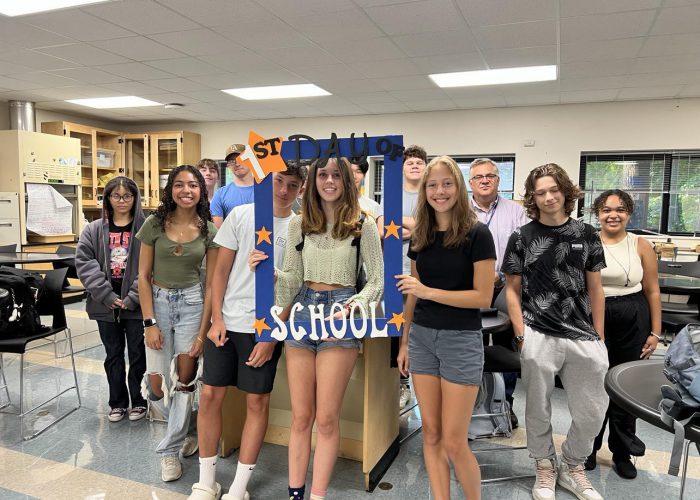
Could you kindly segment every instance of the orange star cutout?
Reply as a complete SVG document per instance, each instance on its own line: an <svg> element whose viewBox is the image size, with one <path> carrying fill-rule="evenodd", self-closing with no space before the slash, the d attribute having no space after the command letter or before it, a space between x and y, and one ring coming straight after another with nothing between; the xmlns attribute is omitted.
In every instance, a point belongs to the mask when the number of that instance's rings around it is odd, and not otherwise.
<svg viewBox="0 0 700 500"><path fill-rule="evenodd" d="M270 237L272 233L272 232L266 230L265 226L263 226L260 230L255 232L255 233L258 237L256 245L260 245L262 241L263 242L268 242L266 243L272 244Z"/></svg>
<svg viewBox="0 0 700 500"><path fill-rule="evenodd" d="M397 313L392 313L392 319L387 321L387 324L392 324L396 327L397 331L400 331L402 326L405 322L405 320L403 316L403 311L402 313L396 314Z"/></svg>
<svg viewBox="0 0 700 500"><path fill-rule="evenodd" d="M256 319L253 325L254 329L255 329L258 336L262 336L261 335L264 330L271 330L271 328L266 324L265 319L264 317L260 319Z"/></svg>
<svg viewBox="0 0 700 500"><path fill-rule="evenodd" d="M246 150L238 157L241 164L249 167L257 183L261 183L267 175L273 172L281 172L286 171L287 167L281 156L281 150L283 141L283 137L279 137L266 139L250 129Z"/></svg>
<svg viewBox="0 0 700 500"><path fill-rule="evenodd" d="M392 220L389 225L384 225L385 229L386 229L384 237L385 239L389 237L394 236L398 239L401 239L398 231L401 226L394 224L396 223Z"/></svg>

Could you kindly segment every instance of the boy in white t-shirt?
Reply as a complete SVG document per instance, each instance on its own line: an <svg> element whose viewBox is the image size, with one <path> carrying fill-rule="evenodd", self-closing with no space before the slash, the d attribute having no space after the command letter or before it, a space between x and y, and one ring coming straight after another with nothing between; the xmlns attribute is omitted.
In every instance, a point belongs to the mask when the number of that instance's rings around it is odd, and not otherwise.
<svg viewBox="0 0 700 500"><path fill-rule="evenodd" d="M208 333L204 348L205 363L202 378L203 384L197 425L200 455L200 480L193 485L189 500L217 500L221 494L221 486L214 480L222 421L221 412L227 386L236 386L246 394L247 410L235 478L228 493L221 496L222 500L248 500L249 495L246 489L262 445L268 422L270 394L272 390L278 362L283 344L275 342L256 342L254 337L255 305L254 276L249 267L249 255L255 247L254 204L235 207L221 225L215 239L220 249L211 286L212 300L212 325ZM273 178L274 256L276 267L281 267L283 263L289 222L294 216L292 205L301 191L307 175L306 167L288 163L287 171L275 173Z"/></svg>

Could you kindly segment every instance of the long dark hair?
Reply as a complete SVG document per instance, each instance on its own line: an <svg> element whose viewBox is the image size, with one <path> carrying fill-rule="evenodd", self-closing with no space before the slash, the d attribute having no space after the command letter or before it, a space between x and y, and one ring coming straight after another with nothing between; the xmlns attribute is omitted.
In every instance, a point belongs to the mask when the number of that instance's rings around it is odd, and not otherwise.
<svg viewBox="0 0 700 500"><path fill-rule="evenodd" d="M178 174L184 171L192 174L198 182L200 189L200 198L195 209L199 219L197 223L202 237L206 239L208 235L208 226L207 222L212 220L210 210L207 191L204 179L200 171L191 165L180 165L173 169L170 173L165 187L162 194L160 203L154 214L160 225L164 233L166 229L166 223L177 206L172 196L172 190L174 181Z"/></svg>
<svg viewBox="0 0 700 500"><path fill-rule="evenodd" d="M112 220L114 210L111 204L110 194L120 186L122 186L131 193L133 197L133 203L130 214L133 220L135 218L136 212L140 205L140 199L138 186L136 184L132 179L122 176L117 176L108 181L104 189L103 196L103 216L105 220Z"/></svg>

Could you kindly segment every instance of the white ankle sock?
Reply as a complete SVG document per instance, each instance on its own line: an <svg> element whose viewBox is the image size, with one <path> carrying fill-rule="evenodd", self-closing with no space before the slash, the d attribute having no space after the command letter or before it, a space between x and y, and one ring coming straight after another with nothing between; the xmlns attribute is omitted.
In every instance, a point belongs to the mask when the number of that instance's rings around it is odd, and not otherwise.
<svg viewBox="0 0 700 500"><path fill-rule="evenodd" d="M228 494L240 500L244 498L248 483L256 464L242 464L239 460L237 467L235 477Z"/></svg>
<svg viewBox="0 0 700 500"><path fill-rule="evenodd" d="M204 458L200 457L199 460L199 483L200 483L212 489L212 490L216 490L216 485L215 476L216 470L217 456Z"/></svg>

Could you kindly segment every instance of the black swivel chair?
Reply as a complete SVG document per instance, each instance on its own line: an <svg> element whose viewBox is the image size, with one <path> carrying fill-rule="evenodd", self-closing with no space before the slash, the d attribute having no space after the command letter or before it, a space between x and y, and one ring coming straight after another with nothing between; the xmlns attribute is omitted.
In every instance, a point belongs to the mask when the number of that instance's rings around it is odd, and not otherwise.
<svg viewBox="0 0 700 500"><path fill-rule="evenodd" d="M605 378L605 388L611 399L622 408L631 414L655 426L673 433L674 429L666 425L662 420L658 409L661 398L661 386L671 384L663 373L664 365L664 360L641 360L622 364L611 368ZM690 445L694 443L700 454L700 423L693 425L688 425L685 429L684 456L681 479L680 500L683 499L687 470Z"/></svg>
<svg viewBox="0 0 700 500"><path fill-rule="evenodd" d="M81 407L81 401L78 384L71 335L67 325L64 307L61 298L61 290L66 274L66 269L49 271L45 273L45 290L37 305L37 310L41 316L51 316L51 326L44 327L41 332L31 335L9 337L4 335L0 340L0 368L2 368L2 353L20 354L19 391L18 415L20 420L20 431L23 440L29 440L37 436ZM39 404L29 409L25 408L24 396L25 382L25 354L29 351L47 343L43 343L38 346L28 347L32 343L65 332L72 366L74 384ZM25 433L24 424L25 417L52 402L74 389L77 397L77 406L73 406L39 429ZM5 384L4 390L8 399L8 404L3 405L9 407L9 393L3 371L2 379ZM59 373L64 371L59 369Z"/></svg>

